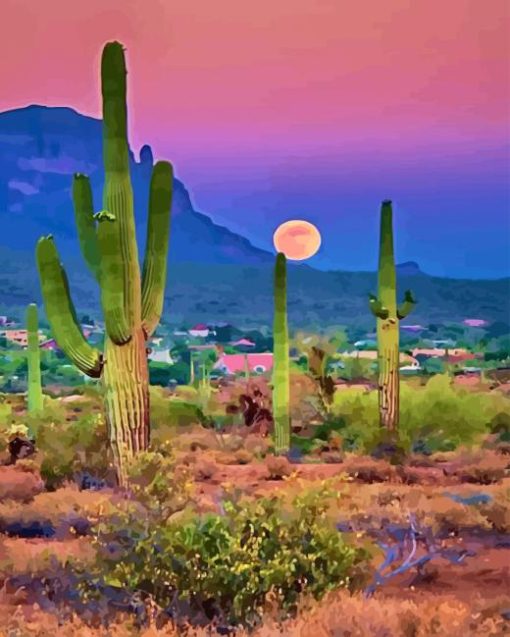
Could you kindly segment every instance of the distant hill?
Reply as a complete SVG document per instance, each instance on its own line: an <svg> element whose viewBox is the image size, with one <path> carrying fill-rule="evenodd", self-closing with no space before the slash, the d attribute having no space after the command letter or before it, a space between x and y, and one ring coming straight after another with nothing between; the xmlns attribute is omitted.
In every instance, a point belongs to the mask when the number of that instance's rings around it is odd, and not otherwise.
<svg viewBox="0 0 510 637"><path fill-rule="evenodd" d="M80 115L70 108L30 107L0 113L0 314L22 312L28 302L41 299L34 259L34 244L41 234L53 233L70 277L73 296L79 313L93 312L98 306L97 289L80 259L70 195L73 172L84 172L90 175L97 209L100 209L102 182L101 120ZM255 247L245 238L213 223L209 217L194 210L187 188L175 179L165 319L172 322L225 321L240 325L272 325L272 273L273 255ZM376 290L375 273L327 272L315 270L305 265L290 265L289 270L289 315L292 326L356 325L370 327L374 321L368 310L367 294ZM468 281L431 277L423 273L415 262L398 265L401 290L411 286L420 302L411 322L425 323L462 320L469 316L494 321L509 321L510 278L497 281ZM131 152L131 167L140 244L144 243L148 188L153 156L149 146L143 146L138 162Z"/></svg>
<svg viewBox="0 0 510 637"><path fill-rule="evenodd" d="M226 321L239 326L271 326L273 306L272 287L272 264L242 266L229 264L169 263L164 319L168 322L175 324L209 321ZM375 322L368 308L367 294L376 290L376 273L325 272L298 265L289 267L288 286L288 304L290 324L294 327L325 327L331 325L347 325L370 329ZM509 322L510 279L487 281L468 281L432 277L420 274L399 274L400 289L412 288L418 299L417 309L406 322L424 324L454 321L459 322L468 317L483 318L490 322ZM0 253L0 314L17 313L21 316L27 303L35 300L40 302L39 284L32 253L2 249ZM98 311L97 287L80 259L75 256L67 256L64 261L70 277L73 298L80 314Z"/></svg>
<svg viewBox="0 0 510 637"><path fill-rule="evenodd" d="M90 175L97 210L101 208L103 176L102 161L102 124L100 120L84 116L69 108L31 106L0 113L0 214L1 230L0 243L18 249L32 249L41 234L54 233L62 254L75 254L77 244L70 192L74 172L81 172ZM213 223L209 217L194 210L189 193L181 181L175 178L170 256L171 261L198 261L204 263L262 264L271 262L272 258L269 253L255 247L245 238ZM135 201L136 219L141 247L144 243L149 185L153 156L150 146L143 146L138 162L131 151L131 171Z"/></svg>

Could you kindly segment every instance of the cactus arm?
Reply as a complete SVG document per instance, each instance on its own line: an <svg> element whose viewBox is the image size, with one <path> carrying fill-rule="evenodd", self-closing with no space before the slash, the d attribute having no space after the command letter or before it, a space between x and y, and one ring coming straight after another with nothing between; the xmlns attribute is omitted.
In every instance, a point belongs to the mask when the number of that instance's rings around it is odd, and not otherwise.
<svg viewBox="0 0 510 637"><path fill-rule="evenodd" d="M114 321L110 321L106 324L107 330L113 341L122 344L126 340L128 330L130 334L141 325L141 281L136 238L133 203L133 195L129 170L129 152L127 131L126 78L126 66L123 46L117 42L107 43L104 48L101 61L101 69L103 112L103 148L105 179L103 195L103 208L113 216L115 222L108 225L108 245L105 246L104 236L100 241L101 261L104 257L105 247L109 262L105 267L101 264L101 286L106 288L102 298L103 312L110 313L107 303L113 295L115 299L113 316L118 316L119 328L114 327ZM117 302L122 296L123 308ZM121 293L114 290L118 285L121 289Z"/></svg>
<svg viewBox="0 0 510 637"><path fill-rule="evenodd" d="M376 318L379 318L384 320L388 318L389 312L387 308L383 306L383 304L373 295L369 295L369 305L370 309Z"/></svg>
<svg viewBox="0 0 510 637"><path fill-rule="evenodd" d="M123 266L120 248L118 244L119 238L117 230L118 223L115 217L107 211L102 211L93 215L98 223L97 237L101 256L101 301L105 323L105 328L108 335L115 344L120 345L127 343L131 338L131 331L125 311L123 279Z"/></svg>
<svg viewBox="0 0 510 637"><path fill-rule="evenodd" d="M73 180L73 185L72 192L76 223L81 250L86 263L93 275L98 281L100 264L99 257L99 252L94 215L92 191L89 178L85 175L79 174L75 174Z"/></svg>
<svg viewBox="0 0 510 637"><path fill-rule="evenodd" d="M403 303L398 306L397 312L397 316L399 319L403 319L407 317L413 310L416 304L416 300L413 295L412 291L408 290L405 293Z"/></svg>
<svg viewBox="0 0 510 637"><path fill-rule="evenodd" d="M163 308L166 277L170 224L173 177L173 172L171 164L167 162L157 162L152 172L150 188L147 237L142 276L142 320L146 336L150 336L154 331L160 319Z"/></svg>
<svg viewBox="0 0 510 637"><path fill-rule="evenodd" d="M31 304L27 307L26 318L26 323L28 342L27 347L28 369L28 410L30 414L35 414L41 411L43 407L43 397L41 379L40 357L38 323L38 316L37 305Z"/></svg>
<svg viewBox="0 0 510 637"><path fill-rule="evenodd" d="M69 293L67 279L59 258L58 252L51 235L39 240L36 250L36 256L46 314L56 341L72 362L83 372L91 377L96 378L100 377L102 368L102 355L86 341L77 322L75 310Z"/></svg>

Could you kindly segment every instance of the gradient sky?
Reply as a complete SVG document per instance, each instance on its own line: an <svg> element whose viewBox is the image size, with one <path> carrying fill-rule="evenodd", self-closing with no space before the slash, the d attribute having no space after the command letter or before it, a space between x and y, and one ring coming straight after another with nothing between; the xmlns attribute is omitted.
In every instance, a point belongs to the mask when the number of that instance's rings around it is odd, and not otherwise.
<svg viewBox="0 0 510 637"><path fill-rule="evenodd" d="M379 201L390 197L395 203L398 261L415 260L430 274L494 278L510 274L510 67L510 2L506 0L257 0L2 0L0 31L0 111L33 103L71 106L89 115L99 115L98 63L102 43L119 38L128 51L131 145L150 143L158 157L172 159L178 175L190 189L197 208L270 250L272 234L279 222L295 217L315 222L324 234L321 252L309 262L319 268L370 269L376 268Z"/></svg>

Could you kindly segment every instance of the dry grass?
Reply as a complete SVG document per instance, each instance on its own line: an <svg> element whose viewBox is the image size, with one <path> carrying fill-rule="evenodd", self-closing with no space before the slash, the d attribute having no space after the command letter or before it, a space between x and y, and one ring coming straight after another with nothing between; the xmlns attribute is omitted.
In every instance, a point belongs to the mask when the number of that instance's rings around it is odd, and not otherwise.
<svg viewBox="0 0 510 637"><path fill-rule="evenodd" d="M487 604L480 601L470 604L446 597L429 596L415 600L379 599L363 599L359 596L350 596L346 594L335 594L310 610L304 612L294 621L288 623L280 634L264 628L257 632L257 637L268 637L278 634L282 637L428 637L432 635L439 637L465 637L477 635L503 635L510 626L499 614L497 608L487 611ZM507 599L500 602L502 606L509 601Z"/></svg>
<svg viewBox="0 0 510 637"><path fill-rule="evenodd" d="M269 604L267 618L261 627L253 633L251 637L431 637L504 637L510 629L510 623L501 616L510 601L508 596L489 601L474 597L468 602L456 600L449 596L426 595L410 599L379 598L365 599L358 595L352 596L346 593L334 593L319 603L314 603L302 609L296 618L279 625L272 618L273 614ZM113 625L106 629L89 627L76 618L59 625L57 618L32 608L0 606L0 619L3 627L0 631L0 637L209 637L218 633L213 629L177 629L169 625L160 628L152 627L138 631L128 621ZM248 637L248 633L242 630L234 632L235 637Z"/></svg>
<svg viewBox="0 0 510 637"><path fill-rule="evenodd" d="M255 459L252 453L245 449L239 449L235 452L221 451L216 453L215 456L216 461L220 464L227 465L246 465L251 463Z"/></svg>
<svg viewBox="0 0 510 637"><path fill-rule="evenodd" d="M0 541L0 566L3 577L23 574L42 575L52 570L56 566L63 566L67 563L76 559L83 563L93 560L94 552L89 540L85 538L78 538L70 540L54 540L50 542L41 540L27 540L15 538L7 538Z"/></svg>
<svg viewBox="0 0 510 637"><path fill-rule="evenodd" d="M81 516L88 519L96 519L109 502L112 496L108 491L97 492L93 491L80 491L75 485L69 485L54 492L40 493L34 497L32 501L24 504L19 502L8 501L0 503L0 521L4 524L20 521L26 522L35 521L46 521L56 525L68 518L68 516Z"/></svg>

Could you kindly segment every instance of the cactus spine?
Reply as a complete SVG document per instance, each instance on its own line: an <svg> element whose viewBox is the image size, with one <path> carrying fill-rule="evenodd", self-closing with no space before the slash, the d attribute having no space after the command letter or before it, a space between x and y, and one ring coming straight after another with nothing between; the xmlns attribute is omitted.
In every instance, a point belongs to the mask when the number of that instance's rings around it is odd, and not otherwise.
<svg viewBox="0 0 510 637"><path fill-rule="evenodd" d="M392 209L391 201L383 201L381 210L380 233L380 245L378 279L378 296L370 296L370 308L377 320L378 359L379 375L379 405L380 423L392 437L397 433L399 420L399 392L400 388L399 371L399 321L407 316L415 306L415 302L412 292L406 290L403 303L397 306L396 271L394 255Z"/></svg>
<svg viewBox="0 0 510 637"><path fill-rule="evenodd" d="M40 353L38 329L38 316L37 305L31 304L27 306L26 317L26 325L28 341L27 353L28 363L28 412L31 414L36 414L41 412L43 407L43 397L41 380Z"/></svg>
<svg viewBox="0 0 510 637"><path fill-rule="evenodd" d="M277 253L274 274L274 314L273 337L274 341L273 350L273 407L275 442L275 453L282 454L288 452L290 445L290 410L289 406L290 396L289 365L289 349L287 307L287 275L286 258L283 253Z"/></svg>
<svg viewBox="0 0 510 637"><path fill-rule="evenodd" d="M78 174L73 177L73 198L76 222L84 259L100 285L102 306L106 332L103 353L90 346L82 334L70 295L66 274L51 236L40 238L36 253L46 312L55 338L63 350L80 370L92 377L102 379L108 433L119 485L126 484L126 465L136 453L148 447L150 435L149 418L149 387L146 342L158 324L162 312L168 247L173 174L169 162L156 162L151 175L147 237L142 276L140 271L134 221L133 198L129 169L129 151L127 133L126 72L124 49L120 43L112 42L104 46L101 63L101 77L103 112L103 148L105 177L102 211L94 215L92 192L88 177Z"/></svg>

